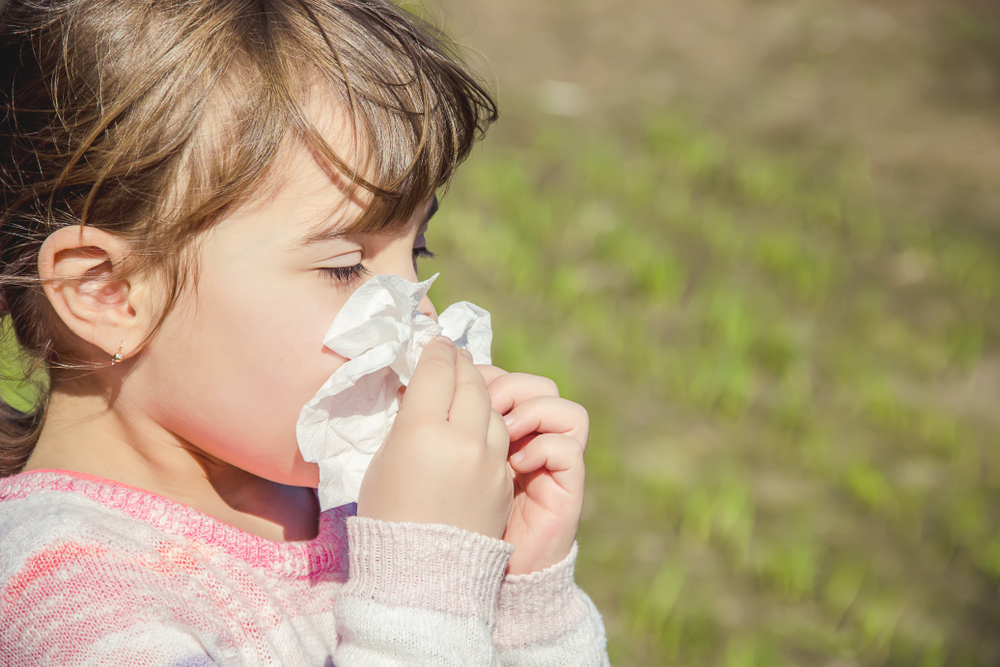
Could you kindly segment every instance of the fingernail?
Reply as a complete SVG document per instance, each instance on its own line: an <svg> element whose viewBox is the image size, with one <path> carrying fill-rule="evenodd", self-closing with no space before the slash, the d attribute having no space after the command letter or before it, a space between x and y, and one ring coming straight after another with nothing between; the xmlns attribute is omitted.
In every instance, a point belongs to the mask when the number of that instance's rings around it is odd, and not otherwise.
<svg viewBox="0 0 1000 667"><path fill-rule="evenodd" d="M509 431L510 429L516 421L516 417L511 413L509 413L503 416L503 417L507 427Z"/></svg>
<svg viewBox="0 0 1000 667"><path fill-rule="evenodd" d="M519 463L525 456L525 452L522 450L517 452L510 457L510 463L515 464Z"/></svg>
<svg viewBox="0 0 1000 667"><path fill-rule="evenodd" d="M473 360L473 356L468 350L464 349L459 349L458 351L461 355L469 360Z"/></svg>
<svg viewBox="0 0 1000 667"><path fill-rule="evenodd" d="M443 344L450 347L454 347L454 342L446 336L437 336L434 340L441 344Z"/></svg>

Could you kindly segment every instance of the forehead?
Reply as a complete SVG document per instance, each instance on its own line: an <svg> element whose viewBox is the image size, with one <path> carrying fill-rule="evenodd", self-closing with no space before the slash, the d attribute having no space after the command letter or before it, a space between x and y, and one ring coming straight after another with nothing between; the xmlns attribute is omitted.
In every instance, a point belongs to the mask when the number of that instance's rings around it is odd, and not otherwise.
<svg viewBox="0 0 1000 667"><path fill-rule="evenodd" d="M347 234L398 234L409 228L414 217L425 214L434 198L436 187L403 187L396 193L373 194L372 190L381 188L380 175L391 147L377 145L372 137L387 141L381 132L366 129L330 89L314 84L308 95L308 103L303 107L309 127L292 129L287 132L278 153L244 211L259 208L282 209L282 221L305 239L330 238Z"/></svg>
<svg viewBox="0 0 1000 667"><path fill-rule="evenodd" d="M313 244L366 233L391 235L422 229L437 210L437 198L432 195L418 205L412 214L394 221L392 225L373 231L357 230L354 225L362 216L374 197L368 191L352 183L348 176L333 168L304 141L289 141L271 177L271 186L251 203L223 222L223 226L242 226L247 242L263 233L278 248L296 249ZM340 143L350 149L350 144Z"/></svg>
<svg viewBox="0 0 1000 667"><path fill-rule="evenodd" d="M306 107L327 146L342 162L347 171L340 169L324 156L322 148L294 131L288 131L281 148L250 201L241 209L243 213L278 207L296 214L285 221L302 232L313 226L328 226L332 219L342 220L348 224L359 217L372 201L372 194L352 181L348 173L356 170L364 177L369 154L367 144L356 131L354 121L341 106L325 95Z"/></svg>

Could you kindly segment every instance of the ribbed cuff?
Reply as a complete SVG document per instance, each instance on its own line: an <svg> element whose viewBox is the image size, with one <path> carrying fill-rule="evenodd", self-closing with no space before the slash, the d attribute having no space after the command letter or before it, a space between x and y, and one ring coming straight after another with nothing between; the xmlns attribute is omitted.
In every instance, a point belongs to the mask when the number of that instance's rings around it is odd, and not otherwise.
<svg viewBox="0 0 1000 667"><path fill-rule="evenodd" d="M551 643L573 629L590 613L586 597L574 583L574 569L578 548L575 542L569 554L563 561L541 571L523 575L508 575L501 585L497 624L493 636L496 647L499 651Z"/></svg>
<svg viewBox="0 0 1000 667"><path fill-rule="evenodd" d="M347 520L349 548L349 580L339 595L386 604L421 608L458 615L480 617L491 627L495 622L500 585L513 547L499 540L446 525L384 522L362 517L352 517Z"/></svg>

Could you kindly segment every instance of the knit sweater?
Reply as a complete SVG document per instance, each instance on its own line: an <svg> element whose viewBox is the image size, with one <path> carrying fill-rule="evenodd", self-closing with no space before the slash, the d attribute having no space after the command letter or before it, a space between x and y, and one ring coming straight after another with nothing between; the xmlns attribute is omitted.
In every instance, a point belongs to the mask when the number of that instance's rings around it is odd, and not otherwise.
<svg viewBox="0 0 1000 667"><path fill-rule="evenodd" d="M574 550L566 560L541 572L517 576L503 575L512 547L501 541L447 526L391 523L355 517L353 505L322 512L317 538L302 542L273 542L241 531L189 507L139 489L75 473L36 470L0 480L0 665L7 667L82 665L126 667L177 667L271 665L340 667L400 665L606 665L604 627L592 601L573 583Z"/></svg>

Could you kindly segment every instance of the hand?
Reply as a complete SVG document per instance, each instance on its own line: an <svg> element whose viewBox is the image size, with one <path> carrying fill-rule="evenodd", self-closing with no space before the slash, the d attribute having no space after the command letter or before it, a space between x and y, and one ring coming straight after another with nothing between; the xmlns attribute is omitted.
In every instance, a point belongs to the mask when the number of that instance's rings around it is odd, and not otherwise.
<svg viewBox="0 0 1000 667"><path fill-rule="evenodd" d="M501 539L505 529L513 500L512 471L506 461L510 440L502 416L491 408L486 383L467 354L458 354L450 339L438 336L428 344L421 355L390 433L373 458L362 482L358 504L358 515L386 521L445 524Z"/></svg>
<svg viewBox="0 0 1000 667"><path fill-rule="evenodd" d="M589 434L589 415L583 407L560 397L555 383L547 378L519 373L508 373L491 366L478 366L487 382L493 408L505 416L510 436L510 463L514 473L514 504L503 539L514 545L515 550L508 564L508 574L523 574L538 571L561 561L568 555L574 542L582 509L585 473L583 457Z"/></svg>

